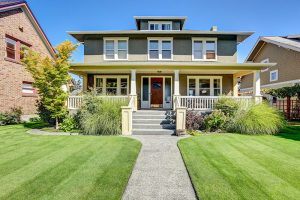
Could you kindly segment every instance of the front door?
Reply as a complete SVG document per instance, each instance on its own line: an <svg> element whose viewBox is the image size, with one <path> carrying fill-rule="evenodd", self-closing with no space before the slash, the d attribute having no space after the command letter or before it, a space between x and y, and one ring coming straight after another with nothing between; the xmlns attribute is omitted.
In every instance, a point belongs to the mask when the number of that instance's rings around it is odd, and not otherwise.
<svg viewBox="0 0 300 200"><path fill-rule="evenodd" d="M161 77L155 77L151 78L151 107L154 108L162 108L163 106L163 78Z"/></svg>

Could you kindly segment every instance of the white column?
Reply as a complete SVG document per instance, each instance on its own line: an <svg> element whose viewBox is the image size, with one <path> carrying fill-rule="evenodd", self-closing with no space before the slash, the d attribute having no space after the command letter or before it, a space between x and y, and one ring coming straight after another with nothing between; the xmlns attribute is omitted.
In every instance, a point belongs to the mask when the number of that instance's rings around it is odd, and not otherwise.
<svg viewBox="0 0 300 200"><path fill-rule="evenodd" d="M256 71L254 71L253 74L253 96L261 96L261 86L260 75L260 71L258 70Z"/></svg>
<svg viewBox="0 0 300 200"><path fill-rule="evenodd" d="M131 95L137 95L136 92L136 71L137 70L133 69L131 71L131 84L130 89L131 87L130 94Z"/></svg>
<svg viewBox="0 0 300 200"><path fill-rule="evenodd" d="M174 94L175 96L179 96L180 95L179 86L179 70L174 70Z"/></svg>
<svg viewBox="0 0 300 200"><path fill-rule="evenodd" d="M232 95L236 97L238 96L238 78L234 73L233 78L233 94Z"/></svg>

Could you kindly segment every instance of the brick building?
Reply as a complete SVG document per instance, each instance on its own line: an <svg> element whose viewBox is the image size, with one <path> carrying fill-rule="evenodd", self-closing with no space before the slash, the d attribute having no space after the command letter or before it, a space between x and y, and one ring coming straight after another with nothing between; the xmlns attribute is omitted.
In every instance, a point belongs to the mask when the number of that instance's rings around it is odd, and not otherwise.
<svg viewBox="0 0 300 200"><path fill-rule="evenodd" d="M31 76L22 65L20 61L22 57L20 52L25 46L29 47L45 56L54 56L54 51L48 39L25 1L15 0L0 0L0 113L8 110L12 107L22 107L23 114L27 115L36 113L35 103L38 97L36 90L32 87L33 80Z"/></svg>

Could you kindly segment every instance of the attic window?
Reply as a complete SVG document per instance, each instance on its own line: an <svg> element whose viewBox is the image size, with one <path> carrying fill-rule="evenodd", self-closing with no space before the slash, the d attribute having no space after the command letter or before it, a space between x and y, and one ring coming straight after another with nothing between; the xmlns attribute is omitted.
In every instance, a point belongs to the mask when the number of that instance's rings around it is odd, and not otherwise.
<svg viewBox="0 0 300 200"><path fill-rule="evenodd" d="M151 30L172 30L172 22L149 22L149 26L148 29Z"/></svg>

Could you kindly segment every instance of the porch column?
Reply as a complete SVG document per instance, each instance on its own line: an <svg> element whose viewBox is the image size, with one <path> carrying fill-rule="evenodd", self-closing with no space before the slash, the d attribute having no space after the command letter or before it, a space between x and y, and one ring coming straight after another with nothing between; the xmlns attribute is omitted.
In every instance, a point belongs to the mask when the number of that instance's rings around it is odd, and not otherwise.
<svg viewBox="0 0 300 200"><path fill-rule="evenodd" d="M236 97L238 96L238 76L235 74L233 74L233 94L232 95Z"/></svg>
<svg viewBox="0 0 300 200"><path fill-rule="evenodd" d="M83 82L83 88L82 88L84 93L85 91L86 93L88 86L87 87L88 84L88 79L87 81L88 77L87 79L87 74L83 74L82 76Z"/></svg>
<svg viewBox="0 0 300 200"><path fill-rule="evenodd" d="M131 95L134 99L134 111L138 110L137 109L137 100L136 85L136 71L137 70L133 69L131 71L131 77L130 92L130 97Z"/></svg>
<svg viewBox="0 0 300 200"><path fill-rule="evenodd" d="M180 95L179 84L179 70L174 70L174 96L179 96Z"/></svg>
<svg viewBox="0 0 300 200"><path fill-rule="evenodd" d="M260 72L261 71L257 70L253 72L253 96L255 100L256 103L258 103L262 101L261 88L260 73Z"/></svg>

